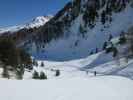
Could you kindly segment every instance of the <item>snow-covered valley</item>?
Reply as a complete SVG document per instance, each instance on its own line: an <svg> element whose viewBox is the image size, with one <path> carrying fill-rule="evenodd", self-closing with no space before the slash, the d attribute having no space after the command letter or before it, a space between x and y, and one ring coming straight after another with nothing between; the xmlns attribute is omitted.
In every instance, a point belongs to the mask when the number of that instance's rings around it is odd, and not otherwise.
<svg viewBox="0 0 133 100"><path fill-rule="evenodd" d="M97 76L111 75L122 76L132 79L133 79L133 60L130 60L127 62L126 58L116 59L118 58L113 58L111 54L105 54L105 52L102 52L95 54L87 57L87 58L80 59L68 61L59 62L55 61L43 61L38 61L38 66L34 66L34 67L33 71L30 72L26 71L24 75L24 79L32 79L32 75L34 71L40 72L39 73L43 71L50 79L57 78L63 78L67 77L67 78L84 76L85 77L90 77L94 76L94 73L96 70ZM55 77L55 74L56 70L60 70L60 75L59 77ZM43 62L44 64L44 66L41 66L41 63Z"/></svg>
<svg viewBox="0 0 133 100"><path fill-rule="evenodd" d="M38 61L38 67L36 66L35 65L33 71L25 71L24 75L23 80L19 80L13 79L13 76L11 79L7 79L1 78L0 83L0 87L1 89L0 94L0 98L3 100L44 100L42 99L51 100L83 100L81 99L88 100L88 99L95 100L132 100L133 96L132 94L133 90L133 79L133 74L133 60L128 61L128 63L124 60L126 59L121 59L120 62L115 60L108 61L110 60L106 59L111 55L105 56L101 56L100 58L100 55L104 55L104 53L103 52L90 56L86 58L68 61L60 62L53 61ZM32 75L35 70L39 73L43 71L47 76L49 78L46 80L36 80L32 79ZM55 76L55 70L58 70L56 69L60 70L60 74L59 77ZM93 71L97 71L97 75L95 76ZM42 62L45 64L42 68L41 64ZM91 66L92 63L97 66ZM98 62L99 58L101 60Z"/></svg>
<svg viewBox="0 0 133 100"><path fill-rule="evenodd" d="M60 11L53 17L41 16L34 19L29 23L11 27L4 28L0 28L0 95L0 99L3 100L133 100L133 33L133 13L132 0L72 0Z"/></svg>

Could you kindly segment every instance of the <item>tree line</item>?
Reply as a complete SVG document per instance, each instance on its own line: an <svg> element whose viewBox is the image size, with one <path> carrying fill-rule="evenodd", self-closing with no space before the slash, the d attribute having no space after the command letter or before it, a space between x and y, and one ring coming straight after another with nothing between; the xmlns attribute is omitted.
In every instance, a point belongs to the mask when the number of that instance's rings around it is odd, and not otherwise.
<svg viewBox="0 0 133 100"><path fill-rule="evenodd" d="M21 79L24 73L24 69L26 68L28 69L32 69L32 60L30 56L24 49L17 47L14 41L9 37L0 37L0 61L2 62L3 74L2 72L3 77L8 78L9 78L9 72L8 74L9 69L16 73L17 78Z"/></svg>

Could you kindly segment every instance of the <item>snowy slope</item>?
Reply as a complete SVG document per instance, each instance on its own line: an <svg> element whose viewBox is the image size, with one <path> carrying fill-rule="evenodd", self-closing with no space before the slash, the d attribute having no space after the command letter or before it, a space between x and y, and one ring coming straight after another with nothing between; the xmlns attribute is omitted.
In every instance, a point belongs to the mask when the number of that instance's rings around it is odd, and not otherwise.
<svg viewBox="0 0 133 100"><path fill-rule="evenodd" d="M55 79L43 81L33 81L35 80L27 81L19 81L13 80L15 81L10 81L4 80L6 81L0 81L0 87L1 89L0 94L0 98L3 100L46 100L132 100L133 98L133 94L132 96L133 90L133 81L122 77L106 76L102 77L88 78L81 77L65 79Z"/></svg>
<svg viewBox="0 0 133 100"><path fill-rule="evenodd" d="M84 28L87 30L87 33L85 33L85 37L82 37L82 36L79 30L80 25L84 24L84 22L82 18L82 13L74 20L72 22L70 27L64 30L64 36L61 37L57 39L52 39L50 43L45 44L45 49L42 42L42 47L40 47L40 50L32 51L34 50L30 47L36 48L38 48L33 45L29 46L31 50L30 49L30 53L38 59L42 59L53 60L62 61L75 59L87 57L91 51L95 52L95 50L97 47L99 52L100 51L102 50L103 43L109 39L109 35L112 34L113 37L116 37L120 35L122 31L127 32L128 29L132 26L133 26L133 8L128 4L125 9L124 9L120 12L116 13L112 13L112 22L110 23L108 22L104 24L106 25L102 25L100 18L96 20L94 28L91 29L87 27L88 28ZM100 11L99 9L99 13L101 13L101 10L105 9L103 7ZM43 34L48 34L46 33L45 33ZM38 45L40 46L40 44ZM65 14L64 15L65 17Z"/></svg>
<svg viewBox="0 0 133 100"><path fill-rule="evenodd" d="M39 72L44 71L48 76L48 78L55 78L55 71L52 70L54 69L58 69L62 72L60 77L65 78L63 77L83 76L87 76L86 73L88 71L90 76L92 76L95 70L99 75L119 75L127 77L133 79L133 67L132 69L133 64L133 60L131 60L127 63L123 58L118 61L118 59L112 57L112 54L105 54L105 53L102 49L103 43L109 39L109 35L112 34L115 40L120 35L122 31L127 32L128 29L132 26L133 26L133 7L130 6L130 3L128 3L125 8L121 11L116 13L112 11L112 22L107 22L103 25L100 18L95 19L95 26L92 28L88 27L84 27L86 30L85 36L83 37L79 30L80 25L84 25L83 17L83 13L80 12L78 16L71 22L69 27L65 27L63 31L63 36L62 36L58 38L54 38L49 42L45 44L45 42L49 40L52 36L54 34L55 37L55 31L53 34L49 33L49 28L51 23L53 24L52 28L58 20L63 20L63 17L67 15L69 11L65 11L65 13L56 20L52 19L40 29L39 28L40 32L38 34L34 34L34 38L32 38L32 33L29 39L29 36L27 42L29 43L25 43L23 44L28 44L27 46L25 45L26 49L28 47L28 49L32 55L35 59L39 60L39 67L42 61L43 63L44 61L45 67L43 68L34 66L34 70L30 72L26 71L24 75L24 79L31 79L33 71L36 70ZM32 23L27 24L23 25L28 28L37 26L41 24L46 20L41 17L34 19ZM98 10L99 16L104 9L105 11L105 7L102 7L102 8ZM96 48L97 48L99 53L94 54L90 55L91 52L95 53L96 52ZM80 3L82 4L84 3L90 0L88 0L84 1L85 0L80 0L84 2ZM46 30L46 33L43 33L43 30ZM10 29L13 30L17 28L15 28ZM106 3L105 6L107 6ZM119 0L122 1L124 0ZM62 27L64 26L59 26ZM56 61L61 61L59 62Z"/></svg>
<svg viewBox="0 0 133 100"><path fill-rule="evenodd" d="M8 32L12 32L10 33L18 31L24 28L26 28L27 29L37 27L35 28L42 26L53 17L51 16L41 16L37 17L31 21L25 24L13 26L10 27L0 28L0 34Z"/></svg>
<svg viewBox="0 0 133 100"><path fill-rule="evenodd" d="M56 61L48 61L46 60L38 61L38 67L36 66L34 66L34 68L31 72L25 71L23 78L26 79L32 79L32 75L34 71L40 72L39 73L43 71L46 75L47 75L48 79L60 78L64 78L81 77L93 77L94 75L94 71L96 71L98 77L99 76L104 76L108 75L123 76L132 79L133 79L133 60L131 59L127 62L128 61L124 58L119 59L116 57L117 58L113 58L111 53L107 54L104 52L100 52L96 54L94 54L85 58L75 60L65 61L58 62ZM55 77L56 70L60 70L61 75L59 77ZM43 62L44 63L44 67L41 67L41 63Z"/></svg>

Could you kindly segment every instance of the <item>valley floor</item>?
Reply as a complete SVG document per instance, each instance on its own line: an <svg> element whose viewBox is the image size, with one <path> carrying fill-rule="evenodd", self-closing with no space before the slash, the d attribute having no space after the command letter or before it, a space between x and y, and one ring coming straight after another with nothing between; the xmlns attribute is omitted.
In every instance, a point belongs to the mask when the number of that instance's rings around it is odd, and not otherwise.
<svg viewBox="0 0 133 100"><path fill-rule="evenodd" d="M94 76L94 71L99 76L109 75L122 76L132 79L133 79L133 60L129 60L127 63L127 60L124 58L119 59L117 58L113 58L111 54L105 54L104 52L100 52L100 53L95 54L91 56L86 57L86 58L74 60L68 61L59 62L51 61L38 61L38 67L34 66L34 70L30 72L26 71L24 75L24 79L31 79L32 77L32 73L35 71L39 72L39 73L43 71L48 77L49 78L55 78L55 70L60 70L60 76L58 77L59 79L62 78L81 77L82 76L86 77L90 77ZM41 67L41 63L43 62L44 63L44 67Z"/></svg>
<svg viewBox="0 0 133 100"><path fill-rule="evenodd" d="M0 96L1 100L133 100L133 94L132 96L133 90L133 60L129 60L128 62L123 58L119 60L115 59L117 58L112 58L111 54L106 55L104 52L102 52L95 54L86 58L68 61L61 62L47 61L38 61L38 67L36 66L35 65L33 71L25 71L23 79L23 81L16 80L10 79L9 80L1 78L0 83ZM32 75L34 71L41 72L43 71L46 74L48 78L47 80L34 80L32 79ZM55 70L60 70L60 76L56 77L55 74ZM41 67L41 62L45 63L43 67ZM94 73L96 71L97 75L95 77Z"/></svg>

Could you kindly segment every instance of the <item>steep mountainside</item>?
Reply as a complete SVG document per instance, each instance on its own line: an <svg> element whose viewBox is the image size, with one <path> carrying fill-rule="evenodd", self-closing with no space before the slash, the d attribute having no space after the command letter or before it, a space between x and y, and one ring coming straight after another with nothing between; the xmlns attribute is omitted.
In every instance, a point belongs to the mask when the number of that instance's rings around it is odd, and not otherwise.
<svg viewBox="0 0 133 100"><path fill-rule="evenodd" d="M15 42L16 40L16 45L20 46L21 45L22 45L26 42L28 41L28 43L32 42L30 40L30 38L34 36L35 31L40 27L42 26L52 18L52 16L40 16L38 17L37 17L31 20L31 21L21 25L11 26L13 27L0 28L0 36L3 37L3 36L5 37L9 37L13 39Z"/></svg>
<svg viewBox="0 0 133 100"><path fill-rule="evenodd" d="M101 51L102 51L104 43L108 41L113 38L117 38L122 33L126 33L129 28L133 26L133 5L132 0L73 0L69 2L68 2L64 8L62 9L52 18L44 25L43 25L47 20L47 18L38 17L37 19L33 20L33 22L25 25L15 27L7 28L6 33L2 35L5 36L9 36L13 38L16 42L18 46L22 46L23 47L35 57L39 59L60 60L68 60L82 58L94 53ZM13 33L9 30L15 30L15 31L19 29L19 31ZM1 31L3 31L2 28Z"/></svg>
<svg viewBox="0 0 133 100"><path fill-rule="evenodd" d="M123 32L127 32L127 31L133 24L133 13L132 0L72 0L74 1L70 2L61 10L47 23L43 26L38 29L37 28L36 35L29 41L32 41L32 43L26 43L25 46L26 48L31 54L40 59L61 60L67 60L80 58L85 57L89 54L99 51L101 51L103 46L104 42L109 40L110 38L117 37Z"/></svg>

